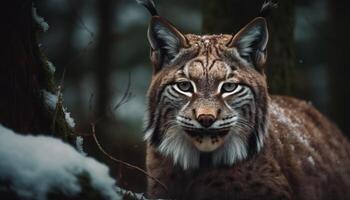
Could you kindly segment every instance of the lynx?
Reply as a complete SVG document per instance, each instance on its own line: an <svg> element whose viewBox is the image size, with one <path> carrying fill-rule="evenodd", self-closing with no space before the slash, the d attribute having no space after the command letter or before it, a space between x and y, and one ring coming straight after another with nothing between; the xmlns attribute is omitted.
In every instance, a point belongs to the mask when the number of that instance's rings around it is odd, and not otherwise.
<svg viewBox="0 0 350 200"><path fill-rule="evenodd" d="M165 185L167 189L153 179L148 180L148 197L153 198L188 199L194 200L231 199L301 199L305 200L336 199L350 199L350 144L337 127L329 121L309 103L290 97L269 95L264 69L267 56L268 31L265 19L261 17L256 18L234 35L225 34L215 35L205 35L183 34L169 22L158 14L152 0L138 0L153 14L148 31L148 38L151 48L151 59L153 66L153 74L148 93L149 101L145 137L147 144L146 166L149 174Z"/></svg>

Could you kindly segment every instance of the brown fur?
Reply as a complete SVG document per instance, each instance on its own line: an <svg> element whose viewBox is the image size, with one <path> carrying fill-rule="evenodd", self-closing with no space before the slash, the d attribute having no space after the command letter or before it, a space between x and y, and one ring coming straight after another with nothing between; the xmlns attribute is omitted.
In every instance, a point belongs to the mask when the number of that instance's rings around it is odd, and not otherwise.
<svg viewBox="0 0 350 200"><path fill-rule="evenodd" d="M168 187L170 194L164 191L161 186L149 179L148 195L152 198L201 199L296 199L302 200L341 199L350 199L349 189L350 185L350 152L349 143L336 126L330 122L309 103L288 97L272 96L270 103L270 110L269 130L264 147L260 153L247 160L238 163L231 167L215 168L207 168L190 171L184 171L180 168L173 166L172 161L162 156L150 145L147 151L147 168L151 175L156 177Z"/></svg>
<svg viewBox="0 0 350 200"><path fill-rule="evenodd" d="M350 199L350 192L347 191L350 186L350 144L337 127L329 121L310 104L290 97L269 96L263 66L266 60L267 31L265 21L259 17L234 36L230 35L222 35L200 36L189 34L184 36L170 24L157 16L152 18L149 36L152 48L151 56L154 66L154 72L149 90L149 120L146 137L148 142L146 163L148 172L167 186L168 192L150 178L148 182L148 197L154 198L191 199L199 200L210 199L296 199L301 200L326 199ZM208 114L222 121L233 113L241 113L244 108L235 108L230 110L229 105L224 103L239 100L239 96L223 96L223 92L217 92L218 85L226 80L248 88L254 99L249 105L247 112L248 126L238 127L232 126L230 134L236 135L248 149L249 154L236 160L229 165L212 163L215 147L213 151L208 153L200 152L200 163L186 169L186 165L178 165L170 155L166 156L166 152L159 147L164 139L179 135L189 137L184 126L171 127L168 122L181 115L190 120L198 122L198 113ZM173 101L168 100L162 96L166 88L178 83L183 79L193 82L198 91L193 91L191 96L185 94ZM255 41L248 55L243 55L241 39L252 33L254 27L258 27L262 34L252 37ZM169 41L177 41L181 44L171 44L162 49L162 45L167 44L169 37L156 35L164 32L180 39ZM165 27L166 31L160 32L156 29L151 29L160 24ZM190 142L184 139L188 149ZM170 47L175 49L167 52ZM190 152L181 152L185 154Z"/></svg>

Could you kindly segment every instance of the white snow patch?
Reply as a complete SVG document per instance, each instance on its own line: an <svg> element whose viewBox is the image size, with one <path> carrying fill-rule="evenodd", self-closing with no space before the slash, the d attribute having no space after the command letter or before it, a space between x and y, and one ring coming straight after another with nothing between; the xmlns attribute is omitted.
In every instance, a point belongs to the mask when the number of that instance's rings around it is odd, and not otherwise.
<svg viewBox="0 0 350 200"><path fill-rule="evenodd" d="M37 25L38 23L44 32L45 32L49 29L49 25L48 24L44 19L44 18L39 16L37 13L37 9L33 6L32 8L33 18L37 23Z"/></svg>
<svg viewBox="0 0 350 200"><path fill-rule="evenodd" d="M309 146L309 142L304 135L299 132L296 131L295 134L299 142L303 143L305 145Z"/></svg>
<svg viewBox="0 0 350 200"><path fill-rule="evenodd" d="M58 96L46 90L42 90L42 93L44 97L45 101L45 102L51 110L55 110L56 108L56 106L58 102Z"/></svg>
<svg viewBox="0 0 350 200"><path fill-rule="evenodd" d="M51 62L47 60L47 64L49 69L52 74L54 74L56 70L56 69L52 62Z"/></svg>
<svg viewBox="0 0 350 200"><path fill-rule="evenodd" d="M56 95L46 90L42 90L42 93L44 97L46 105L52 110L55 111L57 106L58 100L59 99L58 95ZM65 119L70 128L74 128L75 126L75 122L73 118L71 117L70 112L67 111L67 109L63 107L63 111L65 115Z"/></svg>
<svg viewBox="0 0 350 200"><path fill-rule="evenodd" d="M302 128L299 121L296 122L292 121L290 117L286 114L284 109L277 104L271 101L270 108L271 113L277 116L277 121L282 122L280 123L286 124L289 129L289 130L293 136L294 135L297 139L298 141L309 147L309 142L303 133L301 132Z"/></svg>
<svg viewBox="0 0 350 200"><path fill-rule="evenodd" d="M65 115L65 119L68 125L72 128L76 127L75 126L75 122L73 118L71 117L70 112L69 112L64 108L63 107L63 111Z"/></svg>
<svg viewBox="0 0 350 200"><path fill-rule="evenodd" d="M116 181L109 176L109 169L104 165L91 158L86 157L80 154L72 147L64 143L60 140L44 136L33 136L29 135L25 136L19 135L8 129L0 125L0 181L4 181L9 183L12 190L16 192L21 199L27 199L46 200L48 192L53 190L59 191L67 195L71 195L78 194L81 190L81 186L79 185L78 176L85 172L90 178L92 187L98 191L107 199L116 200L121 199L120 195L116 193L115 183Z"/></svg>
<svg viewBox="0 0 350 200"><path fill-rule="evenodd" d="M143 200L147 200L144 194L142 193L136 193L132 191L128 190L118 187L117 188L117 192L119 193L124 195L122 196L128 196L132 197L136 199ZM154 200L156 200L155 198ZM160 198L159 200L161 200Z"/></svg>
<svg viewBox="0 0 350 200"><path fill-rule="evenodd" d="M142 200L168 200L166 199L147 199L144 194L145 193L136 193L130 190L128 190L118 187L116 187L117 192L123 195L124 196L129 196L133 198L133 199Z"/></svg>
<svg viewBox="0 0 350 200"><path fill-rule="evenodd" d="M270 112L277 116L277 120L282 123L290 125L294 127L297 125L293 123L290 118L286 116L284 109L275 103L273 102L271 102L270 105Z"/></svg>
<svg viewBox="0 0 350 200"><path fill-rule="evenodd" d="M77 136L76 139L76 147L79 153L83 155L83 156L87 156L88 155L84 152L83 143L84 142L83 137L79 136Z"/></svg>
<svg viewBox="0 0 350 200"><path fill-rule="evenodd" d="M315 162L312 156L308 156L307 159L309 163L313 166L315 166Z"/></svg>

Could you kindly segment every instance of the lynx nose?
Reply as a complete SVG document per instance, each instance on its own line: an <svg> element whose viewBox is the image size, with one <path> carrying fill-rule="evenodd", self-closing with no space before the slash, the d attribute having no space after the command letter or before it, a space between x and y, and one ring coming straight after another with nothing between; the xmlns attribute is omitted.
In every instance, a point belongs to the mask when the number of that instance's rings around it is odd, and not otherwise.
<svg viewBox="0 0 350 200"><path fill-rule="evenodd" d="M200 124L206 128L210 127L215 121L216 119L214 118L216 117L210 114L202 114L200 115L199 115L197 119Z"/></svg>

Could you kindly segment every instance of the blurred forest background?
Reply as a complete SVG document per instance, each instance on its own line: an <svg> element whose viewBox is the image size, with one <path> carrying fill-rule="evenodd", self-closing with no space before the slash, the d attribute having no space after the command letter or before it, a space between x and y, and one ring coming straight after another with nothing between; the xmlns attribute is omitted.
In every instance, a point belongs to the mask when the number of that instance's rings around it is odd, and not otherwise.
<svg viewBox="0 0 350 200"><path fill-rule="evenodd" d="M34 2L39 15L44 17L50 26L49 30L39 38L45 53L56 67L55 80L60 85L64 73L63 95L64 103L76 121L75 132L82 133L89 133L89 123L98 117L108 113L97 125L97 136L106 150L116 157L138 166L144 167L145 144L143 140L142 122L146 109L146 91L150 81L152 68L149 59L149 48L146 33L150 17L147 11L133 0L47 0ZM271 93L292 95L309 101L339 125L342 130L350 136L350 124L347 117L350 110L350 79L347 74L349 37L350 12L348 12L346 0L278 0L279 8L274 10L268 21L270 31L269 62L267 66ZM259 14L263 0L201 0L154 0L161 14L184 33L206 34L217 33L234 33ZM86 136L84 146L88 154L109 165L121 186L140 192L145 191L146 177L138 172L128 169L113 162L100 153L92 138ZM130 77L132 97L117 110L110 109L124 95Z"/></svg>

